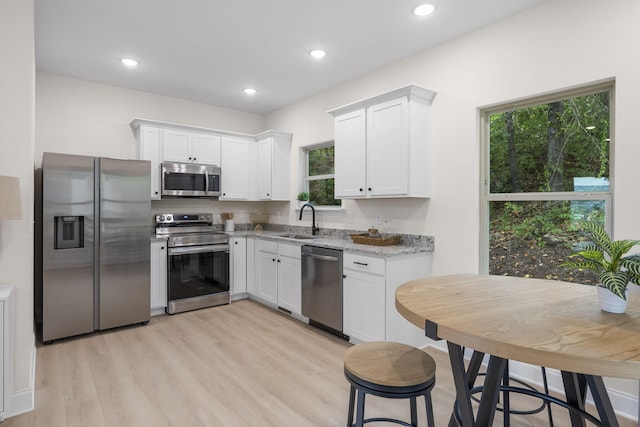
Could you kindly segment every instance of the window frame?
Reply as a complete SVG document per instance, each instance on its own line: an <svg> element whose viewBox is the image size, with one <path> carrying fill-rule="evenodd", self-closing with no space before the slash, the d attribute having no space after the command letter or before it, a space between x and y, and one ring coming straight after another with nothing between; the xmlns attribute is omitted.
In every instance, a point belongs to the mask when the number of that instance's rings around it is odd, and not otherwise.
<svg viewBox="0 0 640 427"><path fill-rule="evenodd" d="M331 140L320 143L300 147L301 153L300 157L301 161L300 174L301 178L300 181L300 192L309 192L309 181L335 178L335 157L334 160L334 174L316 175L312 177L309 176L309 152L318 149L330 147L335 147L335 140ZM342 199L335 199L335 186L334 189L334 199L340 201L340 205L314 205L315 208L319 210L342 210Z"/></svg>
<svg viewBox="0 0 640 427"><path fill-rule="evenodd" d="M567 89L501 103L479 108L480 156L480 172L479 191L480 195L479 260L479 274L489 274L490 245L489 226L489 207L491 202L544 201L601 200L605 202L605 229L612 236L614 210L613 199L615 183L615 166L614 162L615 144L615 79L608 79ZM516 193L490 193L490 125L489 120L491 115L507 111L525 108L592 94L609 91L610 103L609 140L609 190L605 192L538 192Z"/></svg>

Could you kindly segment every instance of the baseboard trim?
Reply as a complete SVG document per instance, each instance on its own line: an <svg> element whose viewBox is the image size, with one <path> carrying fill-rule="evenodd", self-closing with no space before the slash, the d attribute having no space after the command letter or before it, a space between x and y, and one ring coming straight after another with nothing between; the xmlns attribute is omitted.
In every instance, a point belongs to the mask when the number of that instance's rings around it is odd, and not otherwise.
<svg viewBox="0 0 640 427"><path fill-rule="evenodd" d="M638 397L617 389L610 387L606 387L616 415L631 420L638 422ZM526 382L542 390L542 380L540 367L516 361L510 361L509 372L512 377ZM550 391L564 395L564 389L560 373L557 369L547 369L547 378ZM421 348L431 348L442 351L448 352L447 346L445 341L431 341ZM470 358L473 350L467 349L465 357ZM587 403L593 405L592 397L588 393ZM486 367L487 358L483 363Z"/></svg>
<svg viewBox="0 0 640 427"><path fill-rule="evenodd" d="M33 335L33 346L31 360L30 382L30 386L27 390L14 391L12 395L10 409L6 415L5 419L32 411L35 409L35 389L36 367L36 355L35 332Z"/></svg>

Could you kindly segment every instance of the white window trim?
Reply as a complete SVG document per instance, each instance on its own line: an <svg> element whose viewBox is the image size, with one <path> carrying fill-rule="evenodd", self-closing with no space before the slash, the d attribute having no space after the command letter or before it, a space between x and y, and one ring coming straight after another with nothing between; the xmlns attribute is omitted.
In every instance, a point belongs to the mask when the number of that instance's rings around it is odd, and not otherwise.
<svg viewBox="0 0 640 427"><path fill-rule="evenodd" d="M608 79L596 83L572 88L565 90L485 107L479 109L480 169L479 190L480 194L479 261L479 274L489 274L489 203L496 201L524 201L581 200L603 200L605 204L605 229L612 236L614 211L613 200L615 181L614 153L615 129L615 80ZM609 188L609 192L556 192L534 193L490 193L489 182L489 117L494 114L514 109L518 109L575 97L582 96L609 90L610 97Z"/></svg>

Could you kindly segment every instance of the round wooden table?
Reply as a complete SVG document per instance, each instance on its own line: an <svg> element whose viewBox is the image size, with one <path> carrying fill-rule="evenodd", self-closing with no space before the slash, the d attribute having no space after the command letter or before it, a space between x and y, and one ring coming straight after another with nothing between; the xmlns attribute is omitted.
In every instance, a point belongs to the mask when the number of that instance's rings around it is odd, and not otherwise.
<svg viewBox="0 0 640 427"><path fill-rule="evenodd" d="M396 290L396 306L401 315L415 325L425 330L428 337L447 340L456 385L457 399L464 425L491 425L494 410L506 361L510 359L561 370L568 404L584 409L587 384L591 391L603 425L614 426L618 425L602 380L602 376L640 379L640 298L634 296L630 300L625 314L612 314L600 311L595 287L559 281L483 275L454 275L415 280L404 284ZM474 420L469 399L470 379L464 364L462 346L473 349L479 354L491 355L478 415ZM581 415L571 412L572 425L585 425Z"/></svg>

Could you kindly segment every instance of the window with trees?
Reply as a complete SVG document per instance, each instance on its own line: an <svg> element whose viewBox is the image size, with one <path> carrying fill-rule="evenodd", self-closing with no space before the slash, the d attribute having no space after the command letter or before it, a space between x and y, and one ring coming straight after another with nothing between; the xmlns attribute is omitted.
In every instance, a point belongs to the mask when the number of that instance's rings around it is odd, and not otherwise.
<svg viewBox="0 0 640 427"><path fill-rule="evenodd" d="M559 266L584 239L581 232L581 222L588 220L598 222L611 229L611 211L612 199L610 166L613 81L589 87L487 109L482 112L483 140L482 236L481 271L490 274L553 279L595 284L598 279L593 273L567 269Z"/></svg>
<svg viewBox="0 0 640 427"><path fill-rule="evenodd" d="M305 149L306 160L305 189L309 196L309 200L318 206L341 206L341 200L334 198L334 145L332 141L331 143L309 147Z"/></svg>

